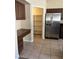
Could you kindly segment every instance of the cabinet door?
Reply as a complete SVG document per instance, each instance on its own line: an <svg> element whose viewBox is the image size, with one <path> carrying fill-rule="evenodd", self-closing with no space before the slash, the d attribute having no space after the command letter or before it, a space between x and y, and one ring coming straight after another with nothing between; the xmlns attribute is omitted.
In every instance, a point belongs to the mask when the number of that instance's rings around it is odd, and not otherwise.
<svg viewBox="0 0 79 59"><path fill-rule="evenodd" d="M23 40L20 36L18 39L18 48L19 54L22 52L23 48Z"/></svg>
<svg viewBox="0 0 79 59"><path fill-rule="evenodd" d="M24 20L25 18L25 5L17 1L16 1L15 5L16 9L16 20Z"/></svg>
<svg viewBox="0 0 79 59"><path fill-rule="evenodd" d="M18 21L19 17L19 4L16 0L15 6L16 12L16 18Z"/></svg>
<svg viewBox="0 0 79 59"><path fill-rule="evenodd" d="M25 5L20 3L19 4L19 18L22 20L26 19L25 18Z"/></svg>

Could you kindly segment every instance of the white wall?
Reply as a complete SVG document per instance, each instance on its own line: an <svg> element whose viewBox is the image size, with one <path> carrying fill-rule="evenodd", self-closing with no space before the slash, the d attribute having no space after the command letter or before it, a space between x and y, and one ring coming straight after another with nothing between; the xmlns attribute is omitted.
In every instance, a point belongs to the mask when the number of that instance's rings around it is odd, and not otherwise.
<svg viewBox="0 0 79 59"><path fill-rule="evenodd" d="M27 1L33 6L38 7L36 6L40 7L44 7L45 9L46 4L46 0L25 0Z"/></svg>
<svg viewBox="0 0 79 59"><path fill-rule="evenodd" d="M46 8L63 8L63 0L46 0Z"/></svg>
<svg viewBox="0 0 79 59"><path fill-rule="evenodd" d="M15 46L15 59L18 59L19 58L18 47L17 40L17 36L16 34ZM16 31L15 33L17 34Z"/></svg>

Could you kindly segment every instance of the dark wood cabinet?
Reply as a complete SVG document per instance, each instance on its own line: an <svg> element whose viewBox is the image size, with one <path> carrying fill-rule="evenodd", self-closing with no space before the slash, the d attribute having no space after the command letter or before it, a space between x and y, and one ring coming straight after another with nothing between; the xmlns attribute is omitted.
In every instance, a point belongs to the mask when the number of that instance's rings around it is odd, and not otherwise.
<svg viewBox="0 0 79 59"><path fill-rule="evenodd" d="M23 48L23 37L29 34L30 33L30 29L19 29L17 32L18 45L18 50L19 54L22 52Z"/></svg>
<svg viewBox="0 0 79 59"><path fill-rule="evenodd" d="M19 37L18 38L18 50L19 54L20 54L23 48L23 38Z"/></svg>
<svg viewBox="0 0 79 59"><path fill-rule="evenodd" d="M25 18L25 5L17 1L15 3L16 15L16 20L24 20Z"/></svg>
<svg viewBox="0 0 79 59"><path fill-rule="evenodd" d="M63 38L63 24L60 24L60 36L59 34L60 38L64 39Z"/></svg>
<svg viewBox="0 0 79 59"><path fill-rule="evenodd" d="M63 8L54 8L52 9L46 9L46 13L63 13Z"/></svg>

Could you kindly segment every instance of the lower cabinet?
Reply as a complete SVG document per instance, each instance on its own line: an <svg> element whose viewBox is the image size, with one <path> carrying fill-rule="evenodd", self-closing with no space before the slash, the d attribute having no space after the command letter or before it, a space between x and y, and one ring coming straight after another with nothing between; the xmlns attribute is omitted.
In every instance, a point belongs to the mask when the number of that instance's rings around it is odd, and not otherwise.
<svg viewBox="0 0 79 59"><path fill-rule="evenodd" d="M18 50L20 56L21 51L22 53L23 47L23 37L24 37L29 34L31 30L29 29L19 29L18 31L17 29L17 34L18 38L17 36L18 42Z"/></svg>
<svg viewBox="0 0 79 59"><path fill-rule="evenodd" d="M19 37L21 38L18 38L18 48L19 54L22 52L23 48L23 38Z"/></svg>

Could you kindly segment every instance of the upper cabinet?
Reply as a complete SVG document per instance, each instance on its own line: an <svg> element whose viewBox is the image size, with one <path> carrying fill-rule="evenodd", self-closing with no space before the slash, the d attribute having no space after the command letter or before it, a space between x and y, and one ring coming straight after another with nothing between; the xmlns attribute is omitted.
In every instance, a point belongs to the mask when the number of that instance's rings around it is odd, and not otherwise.
<svg viewBox="0 0 79 59"><path fill-rule="evenodd" d="M63 8L53 8L51 9L46 9L46 13L61 13L61 20L63 20Z"/></svg>
<svg viewBox="0 0 79 59"><path fill-rule="evenodd" d="M53 8L51 9L46 9L46 13L63 13L63 8Z"/></svg>
<svg viewBox="0 0 79 59"><path fill-rule="evenodd" d="M17 1L15 3L16 15L16 20L25 20L25 5Z"/></svg>

